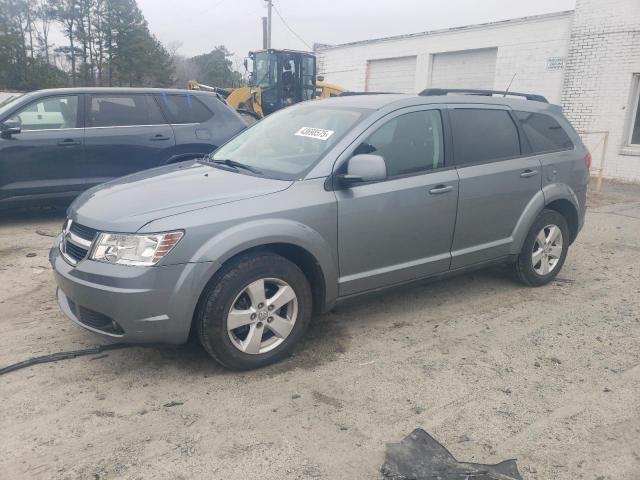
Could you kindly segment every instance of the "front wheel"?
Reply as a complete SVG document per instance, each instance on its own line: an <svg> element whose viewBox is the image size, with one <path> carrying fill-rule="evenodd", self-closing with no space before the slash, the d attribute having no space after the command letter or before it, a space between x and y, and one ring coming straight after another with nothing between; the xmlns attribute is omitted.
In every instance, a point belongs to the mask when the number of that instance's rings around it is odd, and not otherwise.
<svg viewBox="0 0 640 480"><path fill-rule="evenodd" d="M543 210L533 224L526 238L521 252L518 257L516 264L516 272L521 282L530 286L542 286L552 281L557 276L563 265L568 251L570 236L565 218L555 210Z"/></svg>
<svg viewBox="0 0 640 480"><path fill-rule="evenodd" d="M312 308L312 296L310 287L305 275L295 264L277 254L264 253L241 257L225 267L215 282L206 289L200 303L196 319L200 341L209 354L225 367L244 370L262 367L284 358L303 335L310 321Z"/></svg>

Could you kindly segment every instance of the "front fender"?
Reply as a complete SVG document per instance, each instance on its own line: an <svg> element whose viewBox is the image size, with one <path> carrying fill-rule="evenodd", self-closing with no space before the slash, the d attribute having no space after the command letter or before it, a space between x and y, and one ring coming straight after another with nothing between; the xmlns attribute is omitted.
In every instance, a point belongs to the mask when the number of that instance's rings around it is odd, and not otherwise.
<svg viewBox="0 0 640 480"><path fill-rule="evenodd" d="M218 264L223 264L236 255L252 248L273 244L289 244L302 248L311 254L319 264L323 274L325 283L325 300L327 305L333 303L337 297L337 287L338 283L337 264L330 245L318 232L301 223L284 219L265 219L263 220L256 220L236 225L217 234L204 243L196 252L191 261L196 262L214 262Z"/></svg>

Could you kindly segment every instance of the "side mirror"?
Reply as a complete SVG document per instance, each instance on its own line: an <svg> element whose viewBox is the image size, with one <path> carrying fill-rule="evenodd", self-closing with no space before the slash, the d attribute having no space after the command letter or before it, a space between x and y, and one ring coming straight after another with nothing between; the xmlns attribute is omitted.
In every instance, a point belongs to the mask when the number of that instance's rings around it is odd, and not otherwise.
<svg viewBox="0 0 640 480"><path fill-rule="evenodd" d="M7 122L0 124L0 136L3 138L9 138L13 135L20 134L21 132L21 126L19 122L11 121L7 121Z"/></svg>
<svg viewBox="0 0 640 480"><path fill-rule="evenodd" d="M360 154L352 157L348 160L347 169L347 173L338 175L337 178L343 185L348 186L358 183L378 181L386 180L387 176L386 164L383 157L379 155L369 154Z"/></svg>
<svg viewBox="0 0 640 480"><path fill-rule="evenodd" d="M246 72L247 70L248 72L248 59L246 58L244 58L243 64Z"/></svg>

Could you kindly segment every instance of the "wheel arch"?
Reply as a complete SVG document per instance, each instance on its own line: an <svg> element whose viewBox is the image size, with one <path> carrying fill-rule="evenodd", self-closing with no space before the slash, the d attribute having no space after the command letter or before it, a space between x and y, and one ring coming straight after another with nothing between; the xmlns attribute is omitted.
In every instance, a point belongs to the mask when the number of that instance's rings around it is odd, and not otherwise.
<svg viewBox="0 0 640 480"><path fill-rule="evenodd" d="M314 312L325 312L335 303L338 287L337 265L330 245L319 233L305 225L293 221L281 219L272 220L254 221L235 226L214 236L202 246L193 258L194 262L214 262L220 266L210 277L207 285L232 261L243 255L262 252L271 252L282 256L298 266L306 276L312 288L314 304ZM207 288L204 284L202 292Z"/></svg>
<svg viewBox="0 0 640 480"><path fill-rule="evenodd" d="M511 254L518 254L521 250L528 232L538 215L545 209L555 210L565 218L570 231L570 244L575 240L580 229L579 202L577 197L570 187L565 184L560 184L554 183L546 186L536 193L525 208L518 221L512 235L513 239Z"/></svg>

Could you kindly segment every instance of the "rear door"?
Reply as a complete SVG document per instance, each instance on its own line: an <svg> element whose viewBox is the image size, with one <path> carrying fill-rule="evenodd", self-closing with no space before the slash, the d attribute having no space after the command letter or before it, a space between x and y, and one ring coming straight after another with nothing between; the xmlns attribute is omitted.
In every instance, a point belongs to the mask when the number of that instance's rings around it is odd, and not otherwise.
<svg viewBox="0 0 640 480"><path fill-rule="evenodd" d="M0 120L17 123L21 128L21 132L8 138L0 138L0 202L10 202L16 200L36 200L41 197L70 197L87 188L84 165L83 148L83 132L81 114L82 95L71 94L67 95L55 95L39 98L9 114Z"/></svg>
<svg viewBox="0 0 640 480"><path fill-rule="evenodd" d="M176 147L173 153L175 159L182 159L195 158L210 153L216 147L215 143L219 136L211 130L215 124L209 121L215 113L193 94L188 93L165 93L155 94L156 100L161 107L164 115L173 128L176 140Z"/></svg>
<svg viewBox="0 0 640 480"><path fill-rule="evenodd" d="M452 268L462 267L501 257L509 253L515 227L526 206L541 189L541 166L538 158L523 151L520 140L521 133L513 115L507 107L488 105L468 105L452 106L449 113L452 130L454 159L460 180L460 189L457 218L452 250Z"/></svg>
<svg viewBox="0 0 640 480"><path fill-rule="evenodd" d="M96 93L88 95L86 110L86 123L85 144L87 168L94 184L101 183L117 177L165 164L175 142L173 129L166 121L152 95L145 94Z"/></svg>

